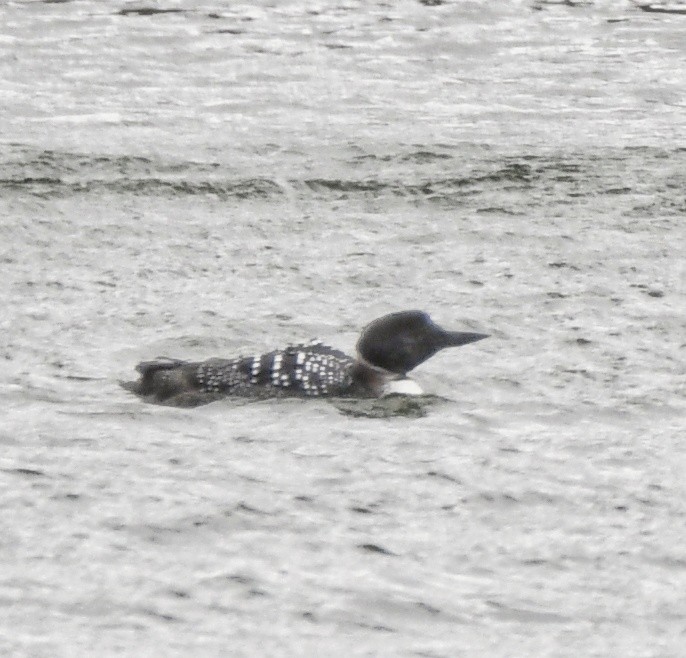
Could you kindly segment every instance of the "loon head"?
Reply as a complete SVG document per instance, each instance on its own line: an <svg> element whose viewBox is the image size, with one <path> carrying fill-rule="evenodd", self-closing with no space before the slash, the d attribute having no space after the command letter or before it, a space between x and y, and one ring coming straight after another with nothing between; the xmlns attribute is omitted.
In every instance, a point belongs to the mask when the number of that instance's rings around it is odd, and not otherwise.
<svg viewBox="0 0 686 658"><path fill-rule="evenodd" d="M357 351L361 361L371 366L402 377L439 351L445 348L459 346L487 338L487 334L451 331L445 330L434 323L426 312L419 311L403 311L390 314L373 321L364 328L357 344Z"/></svg>

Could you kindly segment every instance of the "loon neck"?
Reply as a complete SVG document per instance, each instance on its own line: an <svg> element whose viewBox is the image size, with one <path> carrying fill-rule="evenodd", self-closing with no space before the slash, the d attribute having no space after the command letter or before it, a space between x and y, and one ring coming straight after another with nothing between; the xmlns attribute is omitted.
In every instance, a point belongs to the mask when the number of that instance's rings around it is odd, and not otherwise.
<svg viewBox="0 0 686 658"><path fill-rule="evenodd" d="M421 387L413 380L399 374L394 373L369 363L365 359L358 355L351 369L352 385L354 393L374 397L381 397L392 394L413 395L419 395L423 394Z"/></svg>

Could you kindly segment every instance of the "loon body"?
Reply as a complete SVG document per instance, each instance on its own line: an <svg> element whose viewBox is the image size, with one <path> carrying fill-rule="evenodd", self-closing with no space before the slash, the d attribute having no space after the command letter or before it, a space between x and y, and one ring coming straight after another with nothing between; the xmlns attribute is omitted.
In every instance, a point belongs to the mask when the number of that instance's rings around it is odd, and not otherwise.
<svg viewBox="0 0 686 658"><path fill-rule="evenodd" d="M124 384L126 389L157 403L198 405L226 396L261 397L290 396L313 397L324 396L359 397L377 397L394 392L408 394L422 393L420 387L406 374L442 349L466 344L486 338L486 334L447 331L437 325L423 311L403 311L381 317L365 327L357 343L357 356L353 358L318 341L298 344L260 355L230 359L215 358L200 362L193 362L164 358L139 363L136 369L141 375L138 381Z"/></svg>

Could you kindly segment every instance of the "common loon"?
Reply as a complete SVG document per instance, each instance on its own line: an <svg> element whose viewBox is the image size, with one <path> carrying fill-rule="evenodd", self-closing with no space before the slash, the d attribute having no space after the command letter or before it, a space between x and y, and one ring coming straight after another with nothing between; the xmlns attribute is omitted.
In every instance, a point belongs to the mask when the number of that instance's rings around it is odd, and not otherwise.
<svg viewBox="0 0 686 658"><path fill-rule="evenodd" d="M415 382L407 377L407 373L442 349L466 344L486 338L487 334L447 331L435 324L425 312L412 310L393 313L376 319L364 328L356 345L357 356L353 358L318 341L298 344L264 354L230 359L213 358L202 362L191 362L164 357L139 363L136 369L141 375L138 381L123 384L126 389L157 403L199 405L227 396L259 397L304 396L378 397L391 393L420 394L421 390Z"/></svg>

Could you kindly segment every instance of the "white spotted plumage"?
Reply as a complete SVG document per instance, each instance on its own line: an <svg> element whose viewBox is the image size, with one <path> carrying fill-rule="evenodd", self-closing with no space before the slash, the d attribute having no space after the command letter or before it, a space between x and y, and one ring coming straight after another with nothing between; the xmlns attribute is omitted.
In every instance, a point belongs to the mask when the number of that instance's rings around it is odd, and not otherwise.
<svg viewBox="0 0 686 658"><path fill-rule="evenodd" d="M324 345L319 340L312 341L262 355L257 354L230 360L222 359L212 359L195 366L194 377L198 388L206 392L239 395L261 395L260 390L280 391L289 395L317 396L335 394L339 391L343 394L352 381L350 373L354 360L345 354Z"/></svg>

